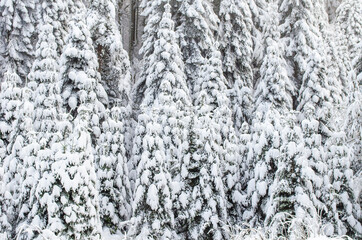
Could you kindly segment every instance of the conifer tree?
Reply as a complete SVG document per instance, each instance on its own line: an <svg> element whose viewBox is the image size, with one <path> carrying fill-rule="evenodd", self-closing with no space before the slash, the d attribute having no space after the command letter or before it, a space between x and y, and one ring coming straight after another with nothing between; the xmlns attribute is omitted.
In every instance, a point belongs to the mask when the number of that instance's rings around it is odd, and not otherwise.
<svg viewBox="0 0 362 240"><path fill-rule="evenodd" d="M51 184L52 192L48 200L52 207L48 209L49 211L49 225L46 227L53 232L61 239L100 239L101 225L99 214L98 192L96 186L96 176L92 146L92 142L89 130L89 121L91 121L92 110L92 106L91 102L95 100L95 92L91 93L84 90L77 116L74 121L74 129L72 133L64 143L62 151L58 151L55 157L56 161L52 165L53 182Z"/></svg>
<svg viewBox="0 0 362 240"><path fill-rule="evenodd" d="M16 110L20 103L21 95L21 88L18 86L21 84L21 80L18 75L14 72L12 67L8 67L8 68L4 75L3 82L1 83L0 102L1 106L0 113L1 140L3 143L2 153L4 158L7 153L7 146L9 143L9 135L11 134L12 126L13 122L16 120L17 116Z"/></svg>
<svg viewBox="0 0 362 240"><path fill-rule="evenodd" d="M119 32L116 20L116 1L112 0L97 0L95 1L90 1L87 19L87 23L91 33L93 42L93 45L97 55L98 61L98 68L101 75L101 80L100 82L106 91L112 104L116 103L116 99L121 99L122 105L125 106L129 103L130 86L131 82L129 57L127 53L123 48L121 33Z"/></svg>
<svg viewBox="0 0 362 240"><path fill-rule="evenodd" d="M55 39L56 47L56 51L59 56L62 52L66 38L67 30L67 25L66 21L67 13L67 3L63 0L40 0L39 2L40 8L40 12L39 26L44 23L47 23L51 25L53 29L53 34Z"/></svg>
<svg viewBox="0 0 362 240"><path fill-rule="evenodd" d="M39 145L36 138L36 134L34 130L33 119L34 105L32 101L32 92L29 88L25 87L22 90L22 102L18 109L19 113L19 117L17 121L21 128L15 141L22 140L22 147L18 154L14 154L14 157L19 160L18 166L20 170L21 178L20 182L21 184L20 193L18 199L19 209L16 226L16 232L20 239L27 239L26 234L29 227L28 222L28 216L31 210L35 193L35 189L34 185L38 182L40 176L36 166L37 162L37 153L39 150Z"/></svg>
<svg viewBox="0 0 362 240"><path fill-rule="evenodd" d="M322 195L324 190L323 188L324 184L327 184L325 177L327 173L328 167L326 163L326 152L324 148L323 139L320 131L322 123L314 118L315 111L313 107L308 106L308 108L305 108L305 116L300 124L301 124L304 140L304 148L303 152L305 153L304 157L307 159L307 163L311 170L307 172L309 174L305 176L311 181L310 187L314 190L311 191L310 198L312 201L314 208L324 217L327 210L324 200ZM312 216L314 222L319 216L314 215L316 216Z"/></svg>
<svg viewBox="0 0 362 240"><path fill-rule="evenodd" d="M314 217L317 213L317 209L313 206L313 190L312 186L313 177L308 174L313 171L308 163L304 150L305 149L302 129L297 124L296 118L289 114L288 120L285 124L281 133L280 154L277 160L277 169L274 180L271 186L271 195L267 205L267 209L265 221L265 226L271 229L269 238L275 238L283 236L291 238L295 237L300 238L305 238L309 235L306 227L310 224L316 224Z"/></svg>
<svg viewBox="0 0 362 240"><path fill-rule="evenodd" d="M77 114L77 109L81 102L80 95L81 90L91 90L95 92L97 97L95 103L95 113L102 114L105 109L102 102L107 102L108 97L103 87L99 84L100 75L97 71L98 66L97 57L94 50L90 36L90 33L82 18L84 13L79 13L79 11L85 11L85 6L80 1L76 1L74 6L69 10L77 20L72 21L74 26L70 26L67 42L60 60L61 85L62 95L66 110L75 118ZM76 78L80 81L78 82L75 80L78 72L81 74L88 74L96 81L92 85L88 84L80 78ZM99 127L99 116L92 116L92 124ZM99 129L93 133L95 134L99 134ZM80 69L84 69L84 71L79 71Z"/></svg>
<svg viewBox="0 0 362 240"><path fill-rule="evenodd" d="M361 236L362 232L362 224L361 219L362 217L361 208L356 200L355 192L353 189L353 181L354 174L350 167L350 156L351 158L350 150L345 143L345 137L343 132L338 133L334 133L328 140L327 144L328 148L327 157L329 166L328 167L328 175L330 183L326 187L327 194L325 196L325 200L328 210L326 221L330 224L326 226L326 233L331 236L335 234L339 235L345 235L355 237Z"/></svg>
<svg viewBox="0 0 362 240"><path fill-rule="evenodd" d="M352 60L361 55L362 28L362 23L361 19L362 13L362 8L360 2L357 0L346 0L341 3L337 10L336 17L336 24L341 30L342 34L345 38L348 49L348 52Z"/></svg>
<svg viewBox="0 0 362 240"><path fill-rule="evenodd" d="M144 97L141 106L141 112L136 130L135 143L134 147L135 161L137 165L137 179L135 188L134 212L137 223L133 232L136 238L143 239L170 239L176 236L172 190L173 182L179 181L180 170L180 163L186 159L188 130L188 114L191 103L183 71L183 64L181 58L181 53L177 43L174 28L174 23L171 18L171 7L167 1L150 4L144 1L144 12L149 14L146 27L150 32L146 31L145 36L151 36L152 30L155 35L155 42L145 43L144 48L152 51L145 58L151 60L147 63L142 76L146 77ZM158 17L163 7L165 10L160 20ZM174 205L179 205L177 197ZM149 180L144 179L148 174Z"/></svg>
<svg viewBox="0 0 362 240"><path fill-rule="evenodd" d="M31 206L29 200L32 195L33 185L37 180L38 176L34 167L35 163L35 154L39 148L37 143L35 140L35 134L33 128L33 121L32 116L34 107L31 101L31 90L25 87L20 90L20 97L21 99L16 109L16 113L14 121L12 123L12 130L9 135L9 143L7 147L7 155L4 160L4 165L3 165L5 173L2 192L5 198L5 215L8 219L8 223L11 223L11 230L8 232L10 237L14 237L16 233L22 229L25 222Z"/></svg>
<svg viewBox="0 0 362 240"><path fill-rule="evenodd" d="M362 155L361 140L361 117L362 111L361 102L362 96L360 88L360 85L362 77L362 40L361 42L362 34L362 27L361 16L362 12L361 7L358 1L348 0L350 1L343 1L337 10L336 23L338 32L341 37L339 43L347 48L341 54L343 58L343 62L350 62L353 68L354 72L349 80L351 81L345 87L348 94L347 102L347 118L345 121L343 129L346 133L346 140L353 145L353 150L351 160L351 166L357 176L360 172L361 166L360 159Z"/></svg>
<svg viewBox="0 0 362 240"><path fill-rule="evenodd" d="M270 186L274 179L274 176L278 166L278 159L280 156L281 136L282 128L287 120L287 114L292 108L292 95L294 88L288 77L286 70L287 66L282 54L280 45L278 44L280 36L277 26L278 26L275 3L271 3L268 7L269 16L265 15L263 21L272 23L269 25L264 25L264 29L266 52L265 52L260 71L260 77L255 94L255 118L253 122L251 152L249 156L252 168L255 171L251 173L246 195L248 199L247 209L244 213L244 220L250 221L252 225L262 225L267 211L266 206L271 194Z"/></svg>
<svg viewBox="0 0 362 240"><path fill-rule="evenodd" d="M328 78L326 67L326 57L324 53L326 45L322 37L324 21L320 16L322 7L320 2L316 2L313 6L310 0L296 6L291 1L284 1L280 8L283 13L284 21L282 25L283 32L286 36L288 58L292 58L292 65L295 70L294 78L296 82L301 84L299 92L297 109L302 113L299 119L301 123L305 141L305 150L308 164L313 171L310 174L312 180L313 194L311 197L314 207L322 214L322 218L326 217L326 204L322 198L323 192L323 175L325 175L327 170L325 150L322 146L324 146L327 140L336 129L336 124L331 120L334 105L338 104L338 99L340 99L340 93L333 87L340 85L336 78ZM295 28L289 28L293 22Z"/></svg>
<svg viewBox="0 0 362 240"><path fill-rule="evenodd" d="M227 203L223 199L226 191L234 192L233 188L238 180L235 175L239 166L238 157L235 146L237 140L235 136L229 102L226 92L226 81L222 73L221 54L217 49L218 45L215 39L215 34L219 20L214 12L210 1L180 1L176 17L180 21L177 30L185 64L185 71L189 87L191 91L196 111L190 136L192 140L190 147L190 160L184 163L182 167L185 196L184 199L191 199L184 204L186 209L182 217L190 227L184 234L190 239L205 238L221 239L225 233L222 226L226 219L226 211ZM195 176L195 172L202 171L201 176ZM227 180L228 188L224 189Z"/></svg>
<svg viewBox="0 0 362 240"><path fill-rule="evenodd" d="M202 78L201 68L206 64L208 57L211 57L211 54L217 47L215 40L216 33L219 20L217 16L214 12L210 0L203 1L199 0L194 1L188 0L178 0L179 4L176 15L177 23L177 31L179 38L179 43L182 53L185 66L185 72L192 99L195 100L200 89L200 87L197 83L198 79Z"/></svg>
<svg viewBox="0 0 362 240"><path fill-rule="evenodd" d="M346 135L346 141L352 146L351 159L350 157L351 163L351 167L354 171L356 176L357 176L361 173L361 169L362 165L360 159L362 155L362 141L361 143L362 135L362 104L361 106L362 100L362 94L360 89L359 82L361 82L362 76L362 72L357 76L353 75L352 80L353 80L350 85L349 88L348 106L346 111L347 117L344 122L343 129Z"/></svg>
<svg viewBox="0 0 362 240"><path fill-rule="evenodd" d="M280 30L281 30L282 40L285 45L285 55L289 68L288 75L298 88L302 85L304 75L307 70L308 72L306 61L307 63L309 58L314 58L317 52L320 56L319 58L322 62L325 60L322 52L325 50L325 46L320 29L318 15L321 12L323 7L319 0L314 4L309 0L305 0L298 2L290 0L284 0L280 2L279 10L281 14Z"/></svg>
<svg viewBox="0 0 362 240"><path fill-rule="evenodd" d="M197 92L195 103L196 108L192 126L190 152L191 156L189 161L184 163L182 167L185 174L183 177L186 195L189 200L185 206L186 212L184 217L187 221L189 228L187 235L190 239L206 238L219 239L225 237L225 233L222 226L226 219L226 209L227 205L224 199L226 191L234 192L233 188L239 179L235 179L235 175L238 168L238 153L236 149L237 140L235 136L228 99L226 95L226 91L225 78L223 77L220 52L210 46L212 50L209 57L200 72L200 78L195 81L195 93ZM200 175L195 175L195 172L200 172ZM227 185L226 190L224 184Z"/></svg>
<svg viewBox="0 0 362 240"><path fill-rule="evenodd" d="M135 84L133 92L133 99L136 105L152 105L156 95L155 93L153 97L147 100L151 101L147 103L143 100L146 98L145 94L146 90L151 91L157 89L157 87L149 88L149 84L147 82L147 78L151 77L147 71L151 69L150 67L153 63L154 59L152 59L154 51L154 42L158 39L157 35L158 25L161 20L163 11L162 5L165 1L158 2L146 1L142 1L140 6L143 10L142 14L146 19L146 25L142 36L143 42L140 52L143 56L142 64L144 71L142 71L139 78ZM153 82L157 84L157 82Z"/></svg>
<svg viewBox="0 0 362 240"><path fill-rule="evenodd" d="M93 104L91 120L89 126L91 130L92 142L94 145L101 132L100 127L104 117L105 111L105 107L103 103L108 102L108 96L100 82L100 75L98 71L98 61L92 43L89 32L82 18L85 16L85 6L80 1L76 1L74 6L70 6L70 11L75 19L69 29L69 34L67 38L67 43L63 50L60 60L60 70L61 78L60 82L61 90L64 106L67 112L74 118L77 116L77 109L80 103L85 96L80 94L85 90L96 94ZM88 79L92 79L91 83Z"/></svg>
<svg viewBox="0 0 362 240"><path fill-rule="evenodd" d="M171 176L167 169L167 160L165 154L166 150L162 138L162 126L156 121L150 119L145 127L145 133L142 142L142 152L141 159L137 168L137 176L133 206L133 213L136 223L131 232L134 239L171 239L176 238L174 226L174 218L172 210L171 181ZM154 118L159 118L156 110L156 114L149 112L147 114Z"/></svg>
<svg viewBox="0 0 362 240"><path fill-rule="evenodd" d="M9 67L13 68L13 70L20 78L24 84L31 67L34 55L33 44L35 25L35 0L20 1L10 0L9 1L0 1L0 9L1 13L0 20L0 33L3 37L5 41L6 50L3 52L5 61L5 64L10 64Z"/></svg>
<svg viewBox="0 0 362 240"><path fill-rule="evenodd" d="M51 221L50 214L52 206L48 200L52 194L53 189L49 187L54 183L54 177L51 168L55 160L56 152L61 150L60 142L64 140L69 133L70 124L67 120L62 107L63 103L60 95L59 80L59 69L57 61L59 58L57 52L59 44L54 35L58 30L53 28L53 15L49 15L48 11L43 12L42 21L39 25L40 32L38 42L36 46L36 58L29 76L30 81L29 85L35 88L32 98L34 102L34 109L33 118L34 130L36 133L36 142L40 144L36 154L36 161L28 165L33 169L35 176L38 176L38 181L31 182L31 195L28 200L28 203L31 207L25 223L32 227L34 231L28 231L28 238L32 238L39 237L38 229L46 229ZM56 4L52 7L56 8ZM27 169L26 176L29 169Z"/></svg>
<svg viewBox="0 0 362 240"><path fill-rule="evenodd" d="M188 227L185 237L189 239L223 239L226 235L222 228L227 216L224 185L222 175L222 162L224 159L220 133L220 129L210 113L212 106L207 104L209 98L203 90L198 97L199 103L193 120L191 136L190 150L191 154L189 162L184 162L182 166L182 171L186 173L183 177L184 191L185 196L183 198L188 200L184 205L184 212L182 217L184 218Z"/></svg>
<svg viewBox="0 0 362 240"><path fill-rule="evenodd" d="M74 117L74 127L72 133L62 144L64 146L55 155L56 160L51 167L54 177L51 187L53 190L52 194L48 201L54 206L49 214L51 219L48 226L60 239L100 239L101 226L99 216L99 211L98 192L96 186L96 176L91 136L90 132L93 126L93 132L98 130L94 127L99 123L99 112L104 107L99 101L95 89L98 85L98 76L96 71L97 63L97 58L93 51L92 43L85 25L82 20L85 15L85 6L78 0L74 6L74 11L75 15L70 23L69 35L61 59L61 80L63 88L63 97L67 97L66 107Z"/></svg>
<svg viewBox="0 0 362 240"><path fill-rule="evenodd" d="M98 155L96 165L99 184L100 215L103 226L109 228L112 232L116 232L122 230L121 222L127 220L131 217L131 200L132 202L131 190L125 145L125 126L121 120L124 119L123 113L121 107L114 106L111 110L106 112L104 121L101 128L102 132L97 142L96 152Z"/></svg>
<svg viewBox="0 0 362 240"><path fill-rule="evenodd" d="M252 31L252 17L247 1L223 0L220 6L220 16L221 28L219 33L221 37L220 48L223 58L223 72L231 91L230 95L233 112L233 117L235 129L239 130L244 121L250 123L252 102L251 98L253 86L252 60L253 46L251 31Z"/></svg>
<svg viewBox="0 0 362 240"><path fill-rule="evenodd" d="M16 224L16 215L18 212L17 200L19 195L20 175L21 167L18 168L16 158L11 157L12 149L19 151L20 146L19 146L18 142L14 142L15 131L14 127L19 117L18 111L21 101L22 92L19 86L21 84L21 80L18 75L14 72L12 68L9 68L4 75L4 80L1 84L1 94L0 98L1 102L1 135L4 145L2 150L4 158L1 158L1 167L3 168L4 174L2 177L0 197L2 202L1 213L0 231L7 233L9 237L13 236L15 230L14 227Z"/></svg>
<svg viewBox="0 0 362 240"><path fill-rule="evenodd" d="M301 83L301 87L299 91L298 104L297 110L301 111L300 123L301 122L305 140L305 150L309 165L313 171L309 175L312 180L313 192L311 196L312 202L315 208L320 212L323 221L329 221L328 210L330 201L325 199L325 192L324 185L328 184L329 179L324 177L327 173L327 152L331 150L327 143L328 139L332 137L338 126L332 116L336 114L336 108L341 100L341 83L337 77L330 75L327 69L325 50L326 45L323 37L325 21L321 12L322 7L320 1L313 5L307 0L304 5L297 6L294 14L292 13L288 16L295 16L290 19L286 18L285 23L295 22L296 26L294 36L290 42L294 43L295 55L293 56L297 77ZM305 14L299 14L302 10ZM317 219L317 215L312 218ZM282 8L286 10L289 8Z"/></svg>

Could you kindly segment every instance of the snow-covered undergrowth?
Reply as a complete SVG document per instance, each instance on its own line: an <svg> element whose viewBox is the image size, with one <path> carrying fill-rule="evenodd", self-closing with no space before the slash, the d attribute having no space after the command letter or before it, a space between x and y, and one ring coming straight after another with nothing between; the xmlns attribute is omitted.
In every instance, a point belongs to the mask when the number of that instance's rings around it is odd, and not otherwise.
<svg viewBox="0 0 362 240"><path fill-rule="evenodd" d="M294 237L288 237L281 235L273 229L265 228L251 228L248 224L244 224L239 226L235 226L225 225L226 230L229 234L230 240L284 240L288 239L299 240L353 240L347 236L339 236L329 237L324 234L325 230L325 226L319 223L318 223L313 226L309 226L303 225L302 228L308 230L304 234L304 236L299 236L301 235L291 233L290 236ZM110 233L107 229L104 229L102 233L102 240L131 240L127 233L122 233L114 234ZM38 229L41 237L40 239L49 240L59 240L51 231L47 230L42 230ZM295 224L299 222L299 221L295 219L288 222L291 224ZM0 239L8 239L5 234L0 234ZM22 231L27 231L27 229L23 229Z"/></svg>
<svg viewBox="0 0 362 240"><path fill-rule="evenodd" d="M275 231L275 229L267 228L251 228L246 224L239 226L228 226L226 227L229 233L230 240L285 240L289 239L298 240L353 240L347 236L326 236L325 231L325 226L319 223L318 223L313 226L307 226L307 223L302 226L301 224L299 228L295 228L294 232L290 231L288 236L281 235L280 232ZM300 220L294 219L289 222L284 224L292 224L289 229L291 229L295 224L300 223ZM301 235L299 229L302 228L305 230Z"/></svg>

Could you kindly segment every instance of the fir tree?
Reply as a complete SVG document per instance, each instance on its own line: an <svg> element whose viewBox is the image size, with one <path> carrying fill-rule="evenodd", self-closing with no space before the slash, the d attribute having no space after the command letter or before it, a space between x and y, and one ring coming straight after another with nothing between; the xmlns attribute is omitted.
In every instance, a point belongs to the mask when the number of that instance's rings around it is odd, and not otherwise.
<svg viewBox="0 0 362 240"><path fill-rule="evenodd" d="M323 8L319 0L314 4L309 0L304 0L300 2L296 2L291 0L284 0L280 2L279 10L281 14L281 20L280 25L282 40L285 45L285 57L289 66L288 71L288 75L298 88L302 85L303 79L305 72L309 70L306 63L309 58L313 58L318 52L320 61L324 61L322 52L325 50L325 46L320 29L318 18L318 14L322 14L321 8Z"/></svg>
<svg viewBox="0 0 362 240"><path fill-rule="evenodd" d="M35 14L35 0L20 1L10 0L8 1L1 1L0 6L0 10L2 13L0 19L0 34L4 37L6 49L3 54L4 54L5 63L12 67L14 72L19 76L23 83L24 83L32 65L34 54L33 46L34 42Z"/></svg>
<svg viewBox="0 0 362 240"><path fill-rule="evenodd" d="M32 185L37 181L38 176L34 167L35 161L35 154L38 149L38 145L35 139L35 134L33 128L33 121L32 117L33 111L33 105L30 101L31 95L30 89L26 88L22 88L20 91L20 100L15 112L15 118L11 124L12 129L9 135L9 143L7 147L7 155L4 160L3 167L5 172L3 180L2 192L5 202L4 207L5 213L3 213L7 220L6 222L11 224L11 229L7 229L9 236L14 237L16 233L22 229L24 223L27 219L27 215L30 210L29 200L32 195Z"/></svg>
<svg viewBox="0 0 362 240"><path fill-rule="evenodd" d="M68 24L66 23L67 11L67 6L66 1L62 0L52 0L50 1L40 0L39 15L40 15L39 19L38 28L42 23L47 23L51 25L53 29L53 33L57 47L56 50L57 54L60 55L63 49L66 37Z"/></svg>
<svg viewBox="0 0 362 240"><path fill-rule="evenodd" d="M176 236L173 208L173 187L179 180L180 163L189 156L184 156L187 151L188 121L188 114L191 103L184 75L182 71L183 67L180 50L177 44L174 29L174 23L171 19L171 7L166 0L157 4L145 5L144 12L156 17L148 19L146 29L152 29L156 35L155 42L143 46L153 50L146 58L150 60L142 75L146 77L144 97L141 106L141 113L136 131L134 151L135 162L138 163L137 173L140 179L136 181L136 185L134 205L134 212L137 223L133 234L138 238L146 238L169 239ZM165 11L161 19L157 18L157 13L164 7ZM180 200L176 198L175 202L176 210ZM143 180L146 175L150 176L150 180ZM170 172L174 175L172 179Z"/></svg>
<svg viewBox="0 0 362 240"><path fill-rule="evenodd" d="M226 191L234 192L233 188L238 180L236 174L238 167L238 158L235 146L237 141L233 128L232 117L226 92L226 81L223 75L220 52L217 50L218 44L215 39L215 34L219 20L213 11L211 1L180 1L179 8L176 16L179 22L177 30L185 64L185 69L188 85L191 90L196 110L191 133L190 160L182 165L184 192L184 199L191 199L184 204L185 208L182 218L186 221L190 228L184 234L190 239L205 238L221 239L225 233L222 226L226 219L226 210L227 204L223 199ZM194 176L197 171L202 171L201 176ZM228 189L223 188L228 180Z"/></svg>
<svg viewBox="0 0 362 240"><path fill-rule="evenodd" d="M35 190L34 185L39 179L39 173L36 168L37 160L37 153L39 150L39 145L36 139L36 135L33 124L33 119L34 105L32 101L32 91L25 86L22 90L22 102L18 109L19 113L19 117L17 120L17 125L19 125L19 129L13 142L21 144L21 149L16 154L13 150L13 156L18 162L18 170L21 176L20 183L20 193L17 200L19 209L16 225L17 236L21 239L27 239L27 229L29 228L28 221L28 216L31 210L34 196L35 196Z"/></svg>
<svg viewBox="0 0 362 240"><path fill-rule="evenodd" d="M115 103L116 99L121 99L123 107L129 103L130 85L131 78L130 73L130 64L127 52L123 49L122 38L116 22L116 2L113 0L97 0L95 1L90 1L89 11L87 18L87 23L91 33L94 47L98 58L98 68L101 75L101 80L100 82L106 91L112 104Z"/></svg>
<svg viewBox="0 0 362 240"><path fill-rule="evenodd" d="M362 34L362 27L361 16L362 12L360 4L356 1L349 0L351 1L343 1L337 10L336 23L338 32L340 36L339 40L341 45L345 46L346 49L340 53L343 58L343 62L349 63L352 65L354 72L349 80L350 80L349 84L345 86L348 97L346 101L347 105L347 118L344 124L344 130L346 133L347 141L353 145L353 150L351 160L351 166L356 175L360 174L361 165L359 160L362 156L361 141L361 112L362 108L360 103L362 98L360 87L362 76L362 40L361 42Z"/></svg>
<svg viewBox="0 0 362 240"><path fill-rule="evenodd" d="M220 44L220 48L223 58L223 72L226 79L231 90L230 96L231 100L231 104L233 111L234 127L239 130L244 121L250 123L252 102L251 97L253 85L252 59L253 49L252 34L251 36L252 26L252 21L250 9L246 1L223 0L225 1L221 1L219 16L220 14L221 28L220 33L221 39Z"/></svg>
<svg viewBox="0 0 362 240"><path fill-rule="evenodd" d="M226 219L226 202L224 201L225 191L234 192L234 186L238 180L235 175L238 168L238 153L236 149L237 140L235 136L228 99L226 95L226 91L225 80L222 73L221 60L221 54L215 48L200 72L200 78L194 83L198 93L195 101L196 109L192 127L190 149L190 160L183 163L182 170L186 172L183 177L183 182L187 198L190 199L185 205L185 218L189 227L187 234L190 239L206 238L219 239L225 237L225 233L222 226ZM226 190L224 184L227 185Z"/></svg>
<svg viewBox="0 0 362 240"><path fill-rule="evenodd" d="M1 214L1 232L7 232L9 237L14 236L15 232L17 214L19 213L19 200L21 179L22 163L18 161L19 151L21 150L23 141L23 135L19 136L17 141L17 136L20 132L18 123L19 115L19 109L21 104L22 92L20 87L21 81L20 77L14 72L12 68L9 68L4 75L4 82L2 82L1 87L1 128L2 140L4 145L2 151L4 158L1 158L1 167L3 168L4 174L2 177L0 197L2 201Z"/></svg>
<svg viewBox="0 0 362 240"><path fill-rule="evenodd" d="M159 23L162 17L163 9L162 7L165 1L158 2L150 1L142 1L140 5L142 10L142 14L145 18L146 24L142 37L143 43L139 53L143 56L142 64L144 71L140 72L140 76L133 88L132 96L136 106L141 104L146 105L152 105L155 98L156 94L152 97L150 99L146 99L151 102L146 103L144 99L145 99L145 94L147 88L149 91L157 89L157 87L149 88L149 83L147 83L147 78L150 78L148 70L149 70L151 65L154 61L154 59L152 59L154 51L154 44L157 39L157 32ZM154 84L158 82L152 82Z"/></svg>
<svg viewBox="0 0 362 240"><path fill-rule="evenodd" d="M244 212L244 220L251 221L252 225L262 225L267 211L266 205L271 194L269 187L273 181L278 165L277 161L280 156L281 136L282 128L288 120L286 115L292 108L292 95L294 88L288 77L286 70L287 66L282 54L280 45L278 44L280 36L277 26L276 7L274 3L270 3L268 7L269 16L265 15L263 20L272 24L264 26L265 43L266 49L260 71L260 77L255 94L255 118L253 122L253 128L251 152L249 156L252 168L255 171L251 174L247 189L248 204L247 206L248 210Z"/></svg>
<svg viewBox="0 0 362 240"><path fill-rule="evenodd" d="M225 191L222 176L222 162L224 159L220 133L220 129L213 118L210 112L211 106L207 104L207 97L205 92L201 92L198 98L199 102L193 122L192 127L190 149L191 154L189 162L183 162L182 171L186 173L183 177L184 191L184 199L189 199L184 205L183 216L189 228L185 234L187 239L221 239L226 237L222 227L227 215L225 197Z"/></svg>
<svg viewBox="0 0 362 240"><path fill-rule="evenodd" d="M203 1L199 0L194 1L188 0L178 0L179 4L176 16L177 31L179 38L179 43L182 53L185 66L185 72L192 99L195 100L200 90L200 85L196 83L202 76L201 69L207 62L207 58L211 57L211 53L217 48L217 44L215 40L215 35L219 21L217 16L214 12L210 0Z"/></svg>
<svg viewBox="0 0 362 240"><path fill-rule="evenodd" d="M348 52L352 60L361 55L361 50L360 52L361 47L362 31L362 23L361 19L362 13L362 8L360 2L357 0L346 0L341 3L337 10L336 17L336 24L341 30L342 34L345 38L348 49Z"/></svg>
<svg viewBox="0 0 362 240"><path fill-rule="evenodd" d="M325 199L328 210L327 217L329 225L327 225L326 229L327 235L345 235L355 237L361 236L362 232L361 217L361 209L356 200L355 192L353 189L353 172L350 167L350 158L351 156L349 148L345 145L344 132L335 133L329 138L327 143L328 149L327 155L328 169L328 175L330 184L325 187L327 192Z"/></svg>
<svg viewBox="0 0 362 240"><path fill-rule="evenodd" d="M321 16L322 7L320 2L316 2L315 6L308 1L293 8L293 3L286 1L281 5L284 19L284 23L282 26L283 34L286 34L287 46L287 56L292 58L293 65L295 70L294 78L297 83L301 83L301 87L299 93L297 110L301 111L301 116L299 119L301 123L305 141L305 150L308 164L313 171L309 174L313 188L313 193L310 197L315 209L322 213L322 218L326 217L326 204L322 198L323 192L323 182L326 180L322 177L326 172L327 167L325 151L322 146L325 145L326 141L336 129L335 123L331 119L333 111L333 106L337 104L341 96L334 86L340 85L336 78L328 78L326 67L325 43L322 37L324 20ZM295 28L290 28L290 23L294 23ZM283 14L290 10L287 14Z"/></svg>
<svg viewBox="0 0 362 240"><path fill-rule="evenodd" d="M346 118L343 126L343 130L346 134L346 139L347 143L351 144L352 148L351 157L351 167L355 172L357 177L361 172L361 167L362 167L360 159L362 155L362 141L361 143L362 135L362 120L361 122L362 116L362 94L360 89L359 82L361 82L362 76L362 72L357 76L353 75L353 80L348 88L350 93L348 99L348 105L346 113L348 118Z"/></svg>
<svg viewBox="0 0 362 240"><path fill-rule="evenodd" d="M92 106L91 102L94 101L95 93L89 95L84 91L84 97L81 101L77 116L74 121L74 128L72 133L63 144L63 151L57 151L55 156L56 160L51 167L52 171L53 181L49 188L53 189L47 203L53 207L49 209L49 224L47 227L61 239L100 239L101 225L99 217L99 213L98 192L96 186L96 177L91 138L89 131L89 121L91 121L92 110Z"/></svg>
<svg viewBox="0 0 362 240"><path fill-rule="evenodd" d="M69 135L70 124L65 117L64 112L62 107L63 103L60 94L60 89L58 85L59 68L57 63L58 57L57 50L60 43L55 40L54 32L58 31L51 26L53 14L49 16L47 12L43 12L43 21L39 26L40 30L39 39L37 45L36 58L29 76L30 81L29 85L35 88L32 98L34 102L34 110L33 117L34 129L36 133L36 140L39 144L39 148L36 154L36 162L31 166L38 177L38 181L32 184L32 194L28 201L31 206L26 222L37 231L30 232L28 238L39 237L38 229L46 229L51 221L50 214L52 206L48 200L52 194L53 189L49 187L54 183L54 178L51 167L55 160L55 153L61 149L60 142Z"/></svg>
<svg viewBox="0 0 362 240"><path fill-rule="evenodd" d="M302 129L297 124L296 118L290 115L281 133L280 154L277 160L277 170L271 188L271 195L267 205L267 209L265 221L265 225L270 229L269 238L288 237L305 238L309 235L306 227L310 224L316 224L314 217L317 213L317 209L314 206L312 201L313 197L313 191L312 184L313 176L308 175L312 170L308 163L304 150L305 149Z"/></svg>
<svg viewBox="0 0 362 240"><path fill-rule="evenodd" d="M156 121L149 119L144 127L145 131L142 142L142 152L141 159L137 168L137 176L133 206L133 214L135 218L136 224L131 231L132 236L136 239L172 239L176 237L174 226L174 218L172 210L171 181L171 176L167 169L167 161L165 155L165 149L162 137L162 126ZM159 118L157 110L155 113L149 112L146 114L155 119Z"/></svg>
<svg viewBox="0 0 362 240"><path fill-rule="evenodd" d="M132 199L131 192L125 145L125 127L122 121L125 119L121 107L114 106L111 110L106 112L104 121L102 124L102 133L98 139L96 151L98 155L96 164L97 170L97 176L99 183L100 215L103 226L109 228L112 232L116 232L122 230L121 222L127 220L131 217L131 203Z"/></svg>
<svg viewBox="0 0 362 240"><path fill-rule="evenodd" d="M74 17L70 23L69 35L61 59L61 80L63 88L63 97L66 97L67 102L66 106L74 117L74 126L72 134L62 143L63 148L54 155L56 159L51 167L54 178L51 185L53 190L51 197L48 201L54 206L49 215L51 219L49 223L49 227L56 235L62 239L100 239L101 226L99 216L98 192L96 186L96 174L94 164L94 158L90 131L93 129L93 134L101 134L97 126L99 123L99 112L103 110L103 106L99 101L95 88L99 86L98 79L98 75L96 71L97 63L97 58L93 51L92 43L85 25L82 20L85 8L81 2L75 2L75 13Z"/></svg>
<svg viewBox="0 0 362 240"><path fill-rule="evenodd" d="M75 118L77 114L77 109L81 101L81 90L88 90L96 93L96 98L94 103L95 107L95 115L92 116L92 126L97 129L93 129L95 136L100 134L99 125L100 115L104 112L105 108L102 102L107 102L108 97L102 85L99 83L100 75L97 70L98 66L97 57L94 50L88 29L83 20L85 7L81 2L77 1L73 7L69 11L73 13L74 21L71 21L67 41L60 59L61 87L62 96L66 110ZM87 82L88 78L84 76L88 74L90 78L96 80L90 84Z"/></svg>

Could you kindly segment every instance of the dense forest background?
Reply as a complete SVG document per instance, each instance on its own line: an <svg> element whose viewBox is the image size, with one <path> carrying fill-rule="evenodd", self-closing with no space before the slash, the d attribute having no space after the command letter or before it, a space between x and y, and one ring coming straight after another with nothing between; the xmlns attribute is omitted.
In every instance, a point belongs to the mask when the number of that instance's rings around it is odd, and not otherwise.
<svg viewBox="0 0 362 240"><path fill-rule="evenodd" d="M0 0L0 239L302 239L310 239L316 236L346 236L360 240L362 232L361 191L362 177L362 115L362 4L359 0L75 0Z"/></svg>

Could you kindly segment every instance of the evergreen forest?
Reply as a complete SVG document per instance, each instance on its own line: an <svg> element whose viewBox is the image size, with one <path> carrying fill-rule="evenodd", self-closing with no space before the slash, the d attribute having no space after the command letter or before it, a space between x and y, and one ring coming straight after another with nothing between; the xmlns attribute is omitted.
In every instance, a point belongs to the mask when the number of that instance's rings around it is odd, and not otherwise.
<svg viewBox="0 0 362 240"><path fill-rule="evenodd" d="M362 239L362 0L0 0L0 240L271 240Z"/></svg>

